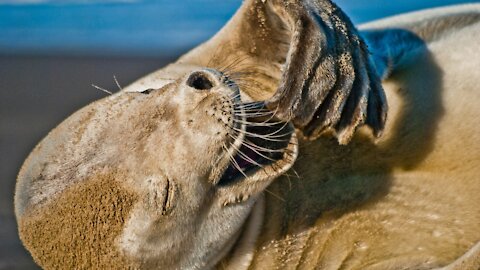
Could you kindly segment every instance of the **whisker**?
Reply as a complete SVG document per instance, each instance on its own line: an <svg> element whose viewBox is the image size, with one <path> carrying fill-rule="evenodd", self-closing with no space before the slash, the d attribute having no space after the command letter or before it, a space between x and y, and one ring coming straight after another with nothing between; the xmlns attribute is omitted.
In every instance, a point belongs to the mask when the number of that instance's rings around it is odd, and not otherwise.
<svg viewBox="0 0 480 270"><path fill-rule="evenodd" d="M285 132L286 133L278 134L278 133L283 130L285 129L285 125L275 131L267 134L263 134L253 133L259 136L261 136L267 138L280 138L293 134L295 132L294 130ZM251 132L245 131L249 133Z"/></svg>
<svg viewBox="0 0 480 270"><path fill-rule="evenodd" d="M242 113L251 113L251 114L255 113L259 113L267 115L268 114L273 114L273 112L269 110L265 109L261 109L261 110L245 108L242 110L239 109L239 107L234 107L233 111L235 112Z"/></svg>
<svg viewBox="0 0 480 270"><path fill-rule="evenodd" d="M261 138L270 138L274 139L287 137L288 136L294 133L293 131L287 131L289 132L278 134L276 134L276 132L268 134L257 134L261 136L263 137ZM285 141L287 141L286 139Z"/></svg>
<svg viewBox="0 0 480 270"><path fill-rule="evenodd" d="M263 127L272 126L276 126L280 124L284 124L285 122L280 121L274 122L254 122L238 120L234 119L234 121L239 122L237 123L244 124L250 126L258 126Z"/></svg>
<svg viewBox="0 0 480 270"><path fill-rule="evenodd" d="M253 108L248 107L240 106L237 104L235 104L234 109L239 110L237 109L241 109L239 108L246 110L250 112L264 112L268 111L271 112L271 110L264 108L257 108L251 107Z"/></svg>
<svg viewBox="0 0 480 270"><path fill-rule="evenodd" d="M250 149L259 155L266 159L275 162L271 165L275 164L276 160L264 155L260 152L257 151L270 152L281 152L288 155L293 155L293 151L286 149L282 150L278 149L269 149L261 147L246 139L246 140L242 142L242 145ZM233 135L229 134L232 139L236 140L239 137L234 137ZM258 149L259 148L263 148L262 149ZM253 149L256 148L258 148L257 149Z"/></svg>
<svg viewBox="0 0 480 270"><path fill-rule="evenodd" d="M286 202L285 199L282 198L278 195L269 190L268 189L267 187L265 190L267 192L276 198L283 202Z"/></svg>
<svg viewBox="0 0 480 270"><path fill-rule="evenodd" d="M267 141L280 142L287 142L291 141L289 139L283 140L272 138L270 138L270 137L257 134L246 131L241 130L230 126L230 128L240 133L245 133L245 135L252 137L254 137L262 139Z"/></svg>
<svg viewBox="0 0 480 270"><path fill-rule="evenodd" d="M115 75L113 75L114 80L117 86L120 91L124 89L120 86L120 85Z"/></svg>
<svg viewBox="0 0 480 270"><path fill-rule="evenodd" d="M264 102L250 102L248 103L235 104L237 105L234 107L239 108L250 108L248 109L252 108L255 108L260 105L262 106L257 109L263 109L265 106Z"/></svg>
<svg viewBox="0 0 480 270"><path fill-rule="evenodd" d="M252 148L247 145L243 145L249 148L256 153L261 156L268 160L272 161L273 163L269 165L275 171L280 171L281 169L280 167L276 168L276 162L279 160L275 160L271 158L266 156ZM265 174L270 175L271 175L266 169L264 166L259 164L255 162L255 163L259 165L256 166L258 166L263 170ZM237 138L229 134L232 139L236 140ZM251 160L250 157L249 159ZM286 174L285 172L284 174ZM242 153L243 155L243 152Z"/></svg>
<svg viewBox="0 0 480 270"><path fill-rule="evenodd" d="M245 63L244 62L250 58L250 56L249 55L245 55L243 56L238 56L236 59L235 57L233 62L232 60L232 63L228 66L226 67L229 68L233 67L233 65L234 65L238 67Z"/></svg>
<svg viewBox="0 0 480 270"><path fill-rule="evenodd" d="M251 112L253 113L245 112L239 112L234 110L235 115L240 116L245 116L249 118L254 118L265 117L271 115L273 115L272 112L262 112L264 113L256 112Z"/></svg>
<svg viewBox="0 0 480 270"><path fill-rule="evenodd" d="M230 100L234 101L241 96L241 93L232 93L236 95L230 98L232 99Z"/></svg>
<svg viewBox="0 0 480 270"><path fill-rule="evenodd" d="M243 145L246 147L250 149L260 156L272 162L277 162L277 160L271 158L263 154L257 150L252 147L248 145ZM269 165L274 165L272 164L271 164Z"/></svg>
<svg viewBox="0 0 480 270"><path fill-rule="evenodd" d="M260 123L265 123L269 122L272 123L280 123L284 121L270 122L275 116L278 108L273 112L269 110L244 110L246 111L245 113L253 114L257 113L261 113L263 115L257 116L257 118L259 117L266 116L270 115L271 116L267 119L261 122L257 122ZM235 108L234 111L235 113Z"/></svg>
<svg viewBox="0 0 480 270"><path fill-rule="evenodd" d="M257 145L252 142L246 138L245 137L245 141L241 142L247 144L244 146L248 147L250 146L260 151L266 152L277 153L282 153L287 150L285 149L270 149L263 147Z"/></svg>
<svg viewBox="0 0 480 270"><path fill-rule="evenodd" d="M301 178L297 171L292 167L291 169L295 175L294 177L298 178L296 179L301 179Z"/></svg>
<svg viewBox="0 0 480 270"><path fill-rule="evenodd" d="M255 105L251 105L249 104L245 105L239 104L235 104L234 107L234 109L240 110L239 109L251 111L253 112L258 111L264 111L269 110L263 107L258 107L259 104Z"/></svg>
<svg viewBox="0 0 480 270"><path fill-rule="evenodd" d="M295 131L293 130L286 133L284 133L280 135L278 135L279 132L285 129L288 124L288 122L285 122L282 126L275 131L267 134L262 134L265 136L273 138L283 137L289 135L293 134ZM274 135L276 136L273 136Z"/></svg>
<svg viewBox="0 0 480 270"><path fill-rule="evenodd" d="M270 115L274 115L275 114L271 111L267 110L255 110L245 109L241 110L234 108L232 111L239 114L244 114L259 115L266 116Z"/></svg>
<svg viewBox="0 0 480 270"><path fill-rule="evenodd" d="M245 102L239 105L257 105L265 103L262 101L253 101L251 102Z"/></svg>
<svg viewBox="0 0 480 270"><path fill-rule="evenodd" d="M286 174L284 174L287 178L289 186L289 191L293 190L292 189L292 182L290 178L290 175Z"/></svg>
<svg viewBox="0 0 480 270"><path fill-rule="evenodd" d="M241 158L250 163L251 164L253 164L261 168L265 167L263 166L265 165L262 165L252 159L247 155L244 153L238 148L232 144L232 145L236 150L239 155L240 153Z"/></svg>
<svg viewBox="0 0 480 270"><path fill-rule="evenodd" d="M228 157L232 165L243 175L244 175L245 178L248 178L241 168L240 167L239 165L231 154L230 153ZM228 148L223 143L223 147L228 153Z"/></svg>
<svg viewBox="0 0 480 270"><path fill-rule="evenodd" d="M114 94L112 92L98 86L94 84L91 84L92 87L96 88L96 89L106 93L110 95Z"/></svg>
<svg viewBox="0 0 480 270"><path fill-rule="evenodd" d="M233 166L246 178L248 178L248 177L241 168L235 159L233 157L229 160L231 161Z"/></svg>
<svg viewBox="0 0 480 270"><path fill-rule="evenodd" d="M278 106L273 112L269 110L266 111L269 112L267 115L263 115L266 116L269 114L271 114L271 116L267 119L262 122L263 123L271 121L275 116L278 110ZM287 125L287 122L285 122L285 125ZM261 116L256 116L259 117ZM284 128L283 126L282 129Z"/></svg>
<svg viewBox="0 0 480 270"><path fill-rule="evenodd" d="M239 56L231 59L230 63L225 63L225 65L216 67L218 70L225 74L229 74L232 69L233 72L233 68L236 67L240 67L244 61L248 60L250 57L247 55L243 56Z"/></svg>
<svg viewBox="0 0 480 270"><path fill-rule="evenodd" d="M240 83L249 83L254 82L258 84L258 80L255 79L260 75L265 75L265 72L259 69L256 69L251 67L240 68L236 67L236 71L230 72L228 73L228 77L239 82ZM267 77L271 78L271 75Z"/></svg>
<svg viewBox="0 0 480 270"><path fill-rule="evenodd" d="M219 49L223 47L221 46L217 46L217 47L212 55L206 65L208 67L210 67L210 65L214 60L215 59L217 58L217 54Z"/></svg>
<svg viewBox="0 0 480 270"><path fill-rule="evenodd" d="M271 158L264 155L251 147L247 145L243 145L245 146L253 151L264 158L273 162L274 162L278 161Z"/></svg>

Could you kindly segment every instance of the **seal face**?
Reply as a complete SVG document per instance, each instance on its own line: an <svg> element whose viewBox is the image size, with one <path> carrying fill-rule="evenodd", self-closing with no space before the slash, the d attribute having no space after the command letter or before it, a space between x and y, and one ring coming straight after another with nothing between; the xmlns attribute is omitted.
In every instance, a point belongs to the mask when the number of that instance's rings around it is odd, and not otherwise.
<svg viewBox="0 0 480 270"><path fill-rule="evenodd" d="M222 73L213 69L197 69L160 88L133 92L123 91L93 103L71 116L48 135L34 150L23 166L19 175L15 200L21 238L37 262L45 268L64 265L106 266L112 257L121 256L123 265L149 267L206 267L202 263L215 261L216 255L230 248L258 196L274 178L288 170L296 158L297 142L291 124L277 121L261 102L243 102L237 85ZM41 237L35 236L43 225L50 232L76 227L76 222L91 224L69 238ZM95 213L105 206L102 202L115 205L120 209L110 209L111 213L120 213L120 217L103 216L100 223L96 214L75 216L75 204L81 213ZM97 249L115 251L109 255L92 252ZM87 252L92 259L73 256L79 252ZM52 248L59 251L53 256L46 251ZM114 223L117 229L113 232L108 230ZM88 203L92 199L101 201L95 204ZM115 197L111 192L125 194ZM72 240L77 244L70 250ZM87 259L96 265L88 265Z"/></svg>

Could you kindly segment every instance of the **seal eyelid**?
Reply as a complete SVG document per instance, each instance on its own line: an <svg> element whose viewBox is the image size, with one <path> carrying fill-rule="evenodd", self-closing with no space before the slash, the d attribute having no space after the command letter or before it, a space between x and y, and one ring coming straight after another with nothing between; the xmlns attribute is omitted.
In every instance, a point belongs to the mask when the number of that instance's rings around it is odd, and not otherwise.
<svg viewBox="0 0 480 270"><path fill-rule="evenodd" d="M149 94L155 89L149 88L147 89L146 89L142 91L140 91L140 93L145 94Z"/></svg>

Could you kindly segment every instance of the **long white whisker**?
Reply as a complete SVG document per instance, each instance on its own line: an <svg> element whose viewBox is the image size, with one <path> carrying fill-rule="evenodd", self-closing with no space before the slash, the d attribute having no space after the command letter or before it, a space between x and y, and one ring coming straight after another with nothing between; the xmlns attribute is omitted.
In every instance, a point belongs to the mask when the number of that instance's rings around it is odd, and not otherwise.
<svg viewBox="0 0 480 270"><path fill-rule="evenodd" d="M281 131L285 129L288 124L288 122L285 122L282 126L275 131L271 133L265 134L262 136L266 136L272 138L277 138L286 136L294 133L294 130L290 131L289 132L278 135L277 134ZM276 136L273 136L274 135Z"/></svg>
<svg viewBox="0 0 480 270"><path fill-rule="evenodd" d="M261 107L258 107L258 109L262 109L266 107L265 106L264 102L252 102L248 103L236 104L235 108L244 108L242 109L251 108L257 108L257 106L261 105Z"/></svg>
<svg viewBox="0 0 480 270"><path fill-rule="evenodd" d="M104 92L110 95L114 94L113 93L109 91L94 84L91 84L92 87L96 88L96 89Z"/></svg>
<svg viewBox="0 0 480 270"><path fill-rule="evenodd" d="M114 80L117 86L120 91L123 90L118 81L115 75L113 75Z"/></svg>
<svg viewBox="0 0 480 270"><path fill-rule="evenodd" d="M266 156L252 148L247 145L243 144L243 141L242 143L243 145L249 148L256 153L261 156L265 158L265 159L272 160L270 161L275 162L270 165L273 169L273 167L275 163L277 161ZM268 175L270 175L269 173L264 166L259 164L256 162L255 162L258 167L262 170ZM237 140L237 137L234 136L230 134L229 135L233 140ZM237 169L238 171L238 166ZM242 153L243 155L243 152ZM243 157L242 158L243 160Z"/></svg>
<svg viewBox="0 0 480 270"><path fill-rule="evenodd" d="M258 122L243 121L234 119L234 121L238 122L238 123L247 125L252 126L259 126L263 127L268 126L274 126L285 123L285 122L278 121L276 122L262 122L256 123Z"/></svg>
<svg viewBox="0 0 480 270"><path fill-rule="evenodd" d="M243 171L235 159L232 155L229 155L229 159L233 166L243 175L244 175L245 178L249 178L248 177ZM228 149L225 145L224 143L223 146L226 151L228 151ZM234 144L229 144L232 145Z"/></svg>
<svg viewBox="0 0 480 270"><path fill-rule="evenodd" d="M246 178L248 178L248 177L241 168L240 166L234 158L232 158L231 161L235 168Z"/></svg>
<svg viewBox="0 0 480 270"><path fill-rule="evenodd" d="M261 138L261 139L269 141L280 142L286 142L290 140L282 140L271 138L270 137L257 134L246 131L241 130L230 126L230 128L238 132L242 133L242 132L251 137Z"/></svg>
<svg viewBox="0 0 480 270"><path fill-rule="evenodd" d="M232 144L232 145L236 150L239 155L240 153L240 157L246 161L259 167L263 168L265 166L263 165L262 165L252 159L247 155L244 153L238 148Z"/></svg>
<svg viewBox="0 0 480 270"><path fill-rule="evenodd" d="M290 140L288 139L277 139L280 138L284 137L282 136L268 136L254 133L246 131L241 131L237 129L236 131L240 132L244 132L246 136L251 137L259 138L263 140L275 142L287 142ZM285 134L288 135L290 134Z"/></svg>
<svg viewBox="0 0 480 270"><path fill-rule="evenodd" d="M259 101L255 101L253 102L249 102L238 104L240 106L249 107L253 107L262 105L263 107L264 103L265 102Z"/></svg>
<svg viewBox="0 0 480 270"><path fill-rule="evenodd" d="M271 115L269 118L259 123L266 123L272 120L275 116L278 110L278 106L275 110L276 111L271 111L267 109L255 110L252 109L251 111L247 110L245 110L245 112L251 114L260 113L265 114L260 116L264 116ZM256 117L261 117L259 116L258 116ZM282 122L281 120L280 122ZM285 123L287 123L286 121ZM235 110L234 111L235 113Z"/></svg>
<svg viewBox="0 0 480 270"><path fill-rule="evenodd" d="M267 109L262 109L252 108L254 109L245 108L241 110L239 110L237 106L235 106L234 109L236 111L244 111L253 113L254 112L262 112L260 113L269 112L273 112Z"/></svg>
<svg viewBox="0 0 480 270"><path fill-rule="evenodd" d="M270 138L274 139L283 138L292 134L293 134L293 131L289 131L289 132L282 133L280 134L276 134L276 132L275 132L268 134L256 134L262 136L262 138ZM286 139L285 141L287 141Z"/></svg>
<svg viewBox="0 0 480 270"><path fill-rule="evenodd" d="M235 166L233 163L235 162L236 164L236 162L232 154L230 152L229 154L229 149L226 147L225 142L222 147L223 147L223 148L228 154L228 158L231 164ZM238 171L238 167L236 167L237 169Z"/></svg>
<svg viewBox="0 0 480 270"><path fill-rule="evenodd" d="M267 188L264 190L276 198L283 202L285 202L285 199L282 198L278 195L268 190L268 188Z"/></svg>
<svg viewBox="0 0 480 270"><path fill-rule="evenodd" d="M270 133L266 134L261 134L253 133L259 136L261 136L267 138L281 138L290 135L294 133L294 130L290 131L281 134L277 134L281 131L285 129L287 123L280 128ZM252 133L247 131L246 131L248 133Z"/></svg>
<svg viewBox="0 0 480 270"><path fill-rule="evenodd" d="M287 150L283 149L270 149L263 147L259 146L247 139L245 139L242 143L246 144L245 146L249 145L250 146L260 151L267 152L278 153L282 153Z"/></svg>
<svg viewBox="0 0 480 270"><path fill-rule="evenodd" d="M268 160L273 162L277 162L277 160L271 158L266 156L265 155L261 153L257 150L250 146L246 144L244 144L244 146L250 149L255 152L255 153Z"/></svg>
<svg viewBox="0 0 480 270"><path fill-rule="evenodd" d="M231 99L232 101L236 101L234 100L238 98L241 96L241 93L239 93L235 94L235 92L234 92L235 96L232 96Z"/></svg>
<svg viewBox="0 0 480 270"><path fill-rule="evenodd" d="M244 113L236 112L234 110L235 115L240 116L245 116L249 118L254 118L254 117L258 118L259 117L263 117L268 116L273 114L271 112L267 113L257 113L259 112L251 113L247 113L249 112Z"/></svg>
<svg viewBox="0 0 480 270"><path fill-rule="evenodd" d="M264 158L273 162L274 162L278 161L273 159L269 157L268 157L254 149L250 146L245 144L243 145L245 146L253 151ZM231 135L230 136L233 138Z"/></svg>
<svg viewBox="0 0 480 270"><path fill-rule="evenodd" d="M275 116L278 110L278 107L277 107L270 117L270 118L264 121L265 122L271 121ZM284 123L287 124L287 122Z"/></svg>

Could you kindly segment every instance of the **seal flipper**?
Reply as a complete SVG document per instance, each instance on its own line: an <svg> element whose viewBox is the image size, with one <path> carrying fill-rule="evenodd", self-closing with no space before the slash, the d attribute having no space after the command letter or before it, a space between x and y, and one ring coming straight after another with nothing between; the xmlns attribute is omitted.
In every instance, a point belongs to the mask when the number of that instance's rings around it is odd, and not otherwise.
<svg viewBox="0 0 480 270"><path fill-rule="evenodd" d="M228 24L210 40L179 59L178 63L215 68L226 73L239 84L243 92L254 100L264 100L268 108L274 110L278 118L284 121L292 121L307 139L316 139L326 130L334 128L340 144L347 144L358 126L369 124L376 135L380 135L383 129L387 112L387 106L382 87L364 42L348 16L330 0L270 0L246 0ZM369 119L376 119L368 121L368 113L373 114ZM239 76L243 81L238 83Z"/></svg>

